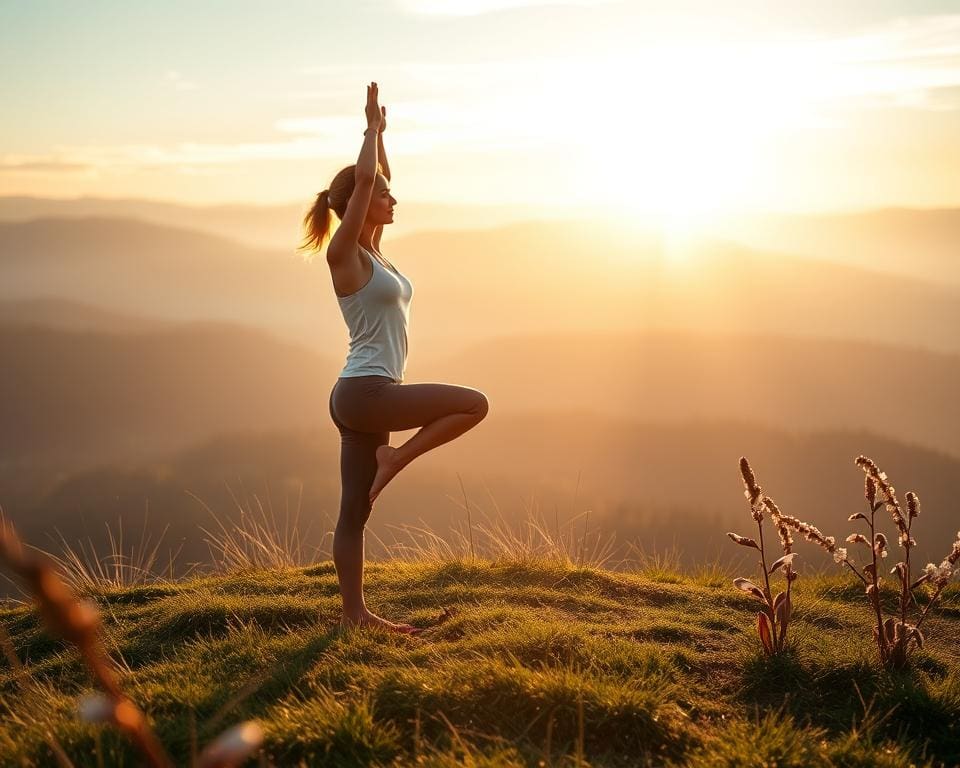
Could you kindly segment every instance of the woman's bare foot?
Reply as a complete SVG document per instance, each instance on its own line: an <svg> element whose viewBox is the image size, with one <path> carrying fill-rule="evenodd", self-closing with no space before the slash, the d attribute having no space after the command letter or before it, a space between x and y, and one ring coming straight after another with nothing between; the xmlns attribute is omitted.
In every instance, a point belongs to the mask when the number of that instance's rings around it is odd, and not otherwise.
<svg viewBox="0 0 960 768"><path fill-rule="evenodd" d="M358 617L349 617L343 615L340 622L340 626L344 628L351 627L377 627L389 631L407 634L415 634L421 630L409 624L400 624L389 621L365 609L363 613Z"/></svg>
<svg viewBox="0 0 960 768"><path fill-rule="evenodd" d="M397 458L398 449L384 444L376 449L377 471L370 489L369 498L371 505L387 483L405 466Z"/></svg>

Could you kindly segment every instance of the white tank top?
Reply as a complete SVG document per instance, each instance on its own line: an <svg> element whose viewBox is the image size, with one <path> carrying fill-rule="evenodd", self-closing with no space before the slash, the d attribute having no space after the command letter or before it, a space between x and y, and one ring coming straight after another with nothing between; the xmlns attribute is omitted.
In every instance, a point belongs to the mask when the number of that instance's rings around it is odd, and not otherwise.
<svg viewBox="0 0 960 768"><path fill-rule="evenodd" d="M405 276L394 270L385 268L379 260L359 245L372 262L373 272L368 282L357 291L345 297L336 296L350 334L349 351L340 377L353 377L369 375L388 376L398 383L402 382L406 366L408 346L407 329L409 318L409 306L413 293L412 284Z"/></svg>

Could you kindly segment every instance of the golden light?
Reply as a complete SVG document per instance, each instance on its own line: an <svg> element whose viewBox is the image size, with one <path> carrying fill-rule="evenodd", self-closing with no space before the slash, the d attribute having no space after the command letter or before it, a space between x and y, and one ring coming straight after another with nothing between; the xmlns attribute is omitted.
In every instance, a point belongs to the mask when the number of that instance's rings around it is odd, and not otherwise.
<svg viewBox="0 0 960 768"><path fill-rule="evenodd" d="M763 206L761 180L772 152L780 151L790 134L808 125L814 110L812 99L822 72L801 57L791 58L788 49L740 49L731 46L681 45L649 49L625 59L607 62L586 74L577 85L590 95L579 103L580 109L568 113L568 128L574 134L592 139L585 143L584 186L596 190L619 216L653 217L676 250L711 224L752 207Z"/></svg>

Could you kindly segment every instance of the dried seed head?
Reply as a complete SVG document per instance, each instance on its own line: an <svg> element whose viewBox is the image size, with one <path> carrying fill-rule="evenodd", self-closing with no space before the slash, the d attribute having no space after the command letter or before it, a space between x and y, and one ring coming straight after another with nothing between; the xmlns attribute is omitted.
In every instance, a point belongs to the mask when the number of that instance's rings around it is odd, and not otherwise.
<svg viewBox="0 0 960 768"><path fill-rule="evenodd" d="M745 486L744 496L750 501L752 516L758 523L762 521L763 511L762 504L760 504L760 498L762 494L762 489L758 484L752 469L748 461L745 457L741 457L739 463L741 475Z"/></svg>
<svg viewBox="0 0 960 768"><path fill-rule="evenodd" d="M834 537L825 537L815 526L788 515L782 514L778 516L784 525L797 531L803 535L809 540L812 541L832 554L836 549Z"/></svg>
<svg viewBox="0 0 960 768"><path fill-rule="evenodd" d="M93 603L77 599L71 589L62 582L50 558L23 546L11 524L2 524L0 528L0 557L6 558L13 569L28 582L37 603L40 614L49 628L77 646L86 664L109 694L112 710L109 714L102 700L94 699L88 701L81 710L81 716L103 717L108 715L116 726L128 732L144 753L151 765L172 765L141 712L120 690L115 674L102 647L100 632L99 612Z"/></svg>
<svg viewBox="0 0 960 768"><path fill-rule="evenodd" d="M837 548L833 555L835 562L838 563L846 562L848 560L847 551L845 548Z"/></svg>
<svg viewBox="0 0 960 768"><path fill-rule="evenodd" d="M929 562L924 569L924 574L933 585L939 588L945 586L953 576L956 559L951 560L949 556L943 560L939 566ZM958 551L956 542L954 548L954 552ZM958 534L958 543L960 543L960 534Z"/></svg>
<svg viewBox="0 0 960 768"><path fill-rule="evenodd" d="M846 543L861 543L870 545L868 541L864 535L857 533L847 536Z"/></svg>
<svg viewBox="0 0 960 768"><path fill-rule="evenodd" d="M865 478L865 498L872 507L875 503L876 499L877 485L873 478L868 475Z"/></svg>
<svg viewBox="0 0 960 768"><path fill-rule="evenodd" d="M955 565L960 558L960 531L958 531L956 539L952 546L952 550L945 560L951 565Z"/></svg>
<svg viewBox="0 0 960 768"><path fill-rule="evenodd" d="M785 554L790 554L792 550L793 540L789 529L785 524L783 520L783 515L776 503L768 496L763 496L763 502L771 516L777 529L782 548Z"/></svg>
<svg viewBox="0 0 960 768"><path fill-rule="evenodd" d="M920 512L920 503L916 494L912 492L908 492L906 495L906 499L908 508L908 515L910 519L917 517Z"/></svg>
<svg viewBox="0 0 960 768"><path fill-rule="evenodd" d="M855 461L876 483L887 504L887 508L899 530L903 532L907 530L907 525L902 514L899 502L896 497L895 488L887 482L887 475L879 470L876 464L870 459L861 454Z"/></svg>

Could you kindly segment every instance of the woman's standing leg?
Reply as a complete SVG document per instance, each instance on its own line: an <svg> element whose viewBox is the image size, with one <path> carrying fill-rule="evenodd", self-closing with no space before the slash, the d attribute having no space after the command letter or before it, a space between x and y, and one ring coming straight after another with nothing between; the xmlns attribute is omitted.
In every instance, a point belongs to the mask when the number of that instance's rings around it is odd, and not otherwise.
<svg viewBox="0 0 960 768"><path fill-rule="evenodd" d="M363 593L364 529L371 510L368 498L368 490L376 471L375 453L378 446L388 444L389 433L362 433L342 428L340 465L341 485L340 510L333 541L333 556L343 599L343 611L346 619L358 622L366 611Z"/></svg>
<svg viewBox="0 0 960 768"><path fill-rule="evenodd" d="M391 623L367 610L363 594L364 528L371 510L368 492L376 471L376 449L389 443L389 432L362 432L350 429L341 423L333 412L331 392L330 414L341 435L340 469L341 483L340 509L333 542L333 557L343 601L343 624L376 624L399 631L411 629L410 625Z"/></svg>

